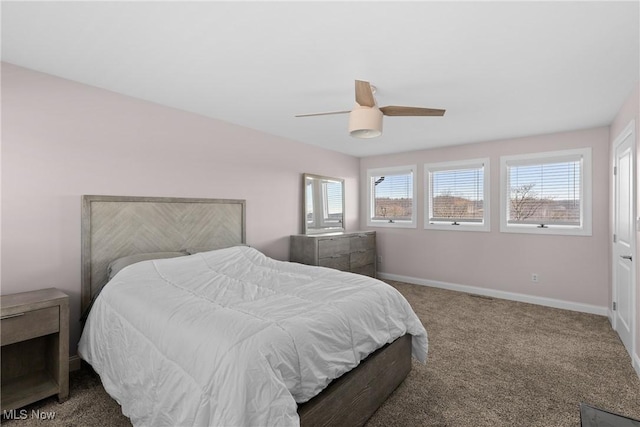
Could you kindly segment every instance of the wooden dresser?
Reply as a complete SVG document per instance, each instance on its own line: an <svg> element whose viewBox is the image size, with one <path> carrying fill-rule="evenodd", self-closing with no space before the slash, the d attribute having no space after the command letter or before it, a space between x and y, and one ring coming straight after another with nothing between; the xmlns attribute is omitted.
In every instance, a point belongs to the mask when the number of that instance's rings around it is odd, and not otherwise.
<svg viewBox="0 0 640 427"><path fill-rule="evenodd" d="M340 270L376 277L377 272L376 263L376 236L375 231L354 232L308 235L291 235L290 240L290 261L306 264L334 268Z"/></svg>
<svg viewBox="0 0 640 427"><path fill-rule="evenodd" d="M1 411L9 411L55 394L61 402L69 398L69 299L65 293L53 288L0 296L0 304L1 378Z"/></svg>

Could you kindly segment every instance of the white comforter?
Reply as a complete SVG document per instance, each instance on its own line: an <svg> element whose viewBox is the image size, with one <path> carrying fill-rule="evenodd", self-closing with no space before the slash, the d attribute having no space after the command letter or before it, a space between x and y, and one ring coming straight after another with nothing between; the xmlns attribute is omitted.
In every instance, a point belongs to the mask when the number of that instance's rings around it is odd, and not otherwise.
<svg viewBox="0 0 640 427"><path fill-rule="evenodd" d="M392 287L375 279L325 268L276 261L249 247L239 246L180 258L141 262L125 268L105 286L90 313L79 346L79 353L100 375L106 391L121 404L123 412L136 426L265 426L298 425L297 405L315 396L334 379L358 365L368 354L406 333L413 335L413 356L425 363L427 350L426 331L404 297Z"/></svg>

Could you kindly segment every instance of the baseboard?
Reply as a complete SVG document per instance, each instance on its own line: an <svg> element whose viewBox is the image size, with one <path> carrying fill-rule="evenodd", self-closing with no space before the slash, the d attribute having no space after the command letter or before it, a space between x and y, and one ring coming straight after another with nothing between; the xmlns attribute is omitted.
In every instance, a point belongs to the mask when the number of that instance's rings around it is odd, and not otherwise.
<svg viewBox="0 0 640 427"><path fill-rule="evenodd" d="M81 360L79 356L78 355L74 355L69 357L69 372L75 371L80 369L81 367Z"/></svg>
<svg viewBox="0 0 640 427"><path fill-rule="evenodd" d="M634 354L632 364L639 378L640 378L640 357L638 354Z"/></svg>
<svg viewBox="0 0 640 427"><path fill-rule="evenodd" d="M475 294L509 300L535 304L549 307L581 312L605 316L608 316L608 308L604 306L598 306L567 301L550 298L542 297L478 287L423 279L407 276L378 272L378 278L404 282L419 285Z"/></svg>

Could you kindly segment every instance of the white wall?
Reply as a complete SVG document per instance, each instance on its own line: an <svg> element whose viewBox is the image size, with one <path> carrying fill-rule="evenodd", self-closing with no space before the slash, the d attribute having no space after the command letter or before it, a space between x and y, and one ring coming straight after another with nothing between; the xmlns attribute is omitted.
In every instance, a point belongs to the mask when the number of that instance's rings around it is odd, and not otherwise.
<svg viewBox="0 0 640 427"><path fill-rule="evenodd" d="M249 244L277 259L288 260L289 235L301 232L302 176L304 172L346 178L346 228L358 228L358 187L359 159L197 115L165 107L3 63L2 68L2 272L1 293L6 294L55 286L71 296L71 352L75 353L80 331L80 230L81 194L247 199L247 239Z"/></svg>
<svg viewBox="0 0 640 427"><path fill-rule="evenodd" d="M609 216L608 212L609 190L609 127L479 143L390 155L368 157L361 160L361 193L366 194L366 172L368 168L418 164L418 199L416 204L418 215L418 229L369 228L377 230L381 263L379 268L383 273L408 276L418 282L432 281L458 285L471 286L500 293L522 294L541 299L550 298L587 311L605 313L607 305ZM506 233L500 233L500 156L570 149L591 146L593 162L593 236L559 236ZM479 232L423 230L424 199L423 164L428 163L471 159L490 157L490 217L491 232ZM366 225L366 200L361 199L361 226ZM531 282L531 273L538 273L540 280L537 284Z"/></svg>

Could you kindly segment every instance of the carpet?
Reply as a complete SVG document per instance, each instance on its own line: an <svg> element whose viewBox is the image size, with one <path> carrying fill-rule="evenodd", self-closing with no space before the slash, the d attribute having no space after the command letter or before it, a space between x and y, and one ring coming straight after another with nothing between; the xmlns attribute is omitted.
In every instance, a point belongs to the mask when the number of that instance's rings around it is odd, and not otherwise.
<svg viewBox="0 0 640 427"><path fill-rule="evenodd" d="M412 370L406 379L367 423L367 427L411 426L490 427L512 426L547 427L580 426L579 403L583 402L634 418L640 418L640 381L622 344L605 317L421 286L388 281L406 297L424 324L429 334L429 354L426 366L413 360ZM70 374L70 400L59 405L55 398L46 399L24 408L30 414L32 410L55 411L55 418L46 422L28 417L24 420L2 420L8 426L130 426L129 420L121 414L120 406L106 394L97 375L88 366Z"/></svg>

